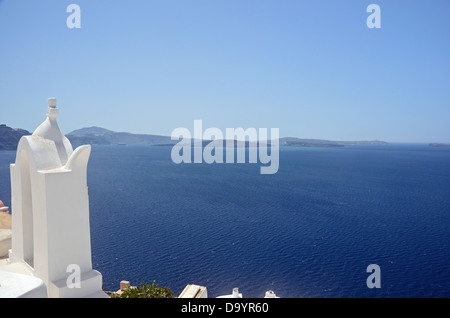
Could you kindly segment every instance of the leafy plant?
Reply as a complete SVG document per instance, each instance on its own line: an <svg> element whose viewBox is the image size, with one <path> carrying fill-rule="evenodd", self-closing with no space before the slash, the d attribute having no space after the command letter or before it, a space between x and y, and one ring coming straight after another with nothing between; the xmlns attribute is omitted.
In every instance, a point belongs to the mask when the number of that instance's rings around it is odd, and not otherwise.
<svg viewBox="0 0 450 318"><path fill-rule="evenodd" d="M141 286L134 286L128 287L120 294L115 293L111 295L111 298L178 298L172 292L170 288L166 287L161 287L156 285L154 280L151 286L149 284L140 282Z"/></svg>

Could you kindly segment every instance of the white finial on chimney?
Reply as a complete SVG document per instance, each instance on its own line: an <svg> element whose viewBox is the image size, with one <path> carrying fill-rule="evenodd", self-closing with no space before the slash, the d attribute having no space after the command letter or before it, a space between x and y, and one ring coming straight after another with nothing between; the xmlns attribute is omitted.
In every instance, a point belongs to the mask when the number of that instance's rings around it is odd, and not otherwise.
<svg viewBox="0 0 450 318"><path fill-rule="evenodd" d="M48 98L48 102L47 115L51 120L55 120L59 113L59 109L56 106L56 98L54 97L50 98Z"/></svg>
<svg viewBox="0 0 450 318"><path fill-rule="evenodd" d="M48 98L48 107L51 108L56 108L56 98L54 97L50 98Z"/></svg>

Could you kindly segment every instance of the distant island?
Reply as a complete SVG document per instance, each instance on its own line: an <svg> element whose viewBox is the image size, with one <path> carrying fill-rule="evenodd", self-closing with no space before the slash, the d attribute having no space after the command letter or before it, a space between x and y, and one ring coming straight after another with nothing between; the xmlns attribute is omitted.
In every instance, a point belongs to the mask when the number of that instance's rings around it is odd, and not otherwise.
<svg viewBox="0 0 450 318"><path fill-rule="evenodd" d="M158 146L171 146L179 142L176 140L171 140L171 136L166 136L146 134L136 134L125 132L117 132L99 127L93 126L72 131L66 135L74 147L87 144L96 145L121 145L142 144ZM387 145L387 142L377 140L367 141L336 141L316 139L303 139L295 137L284 137L279 139L279 146L300 147L342 147L350 145ZM24 135L30 135L31 133L23 129L14 129L2 124L0 127L0 150L15 150L20 139ZM247 140L245 147L258 146L254 143L249 143ZM202 143L203 147L211 141L205 140ZM234 146L240 146L235 139Z"/></svg>
<svg viewBox="0 0 450 318"><path fill-rule="evenodd" d="M450 144L440 143L430 143L429 146L432 147L450 147Z"/></svg>
<svg viewBox="0 0 450 318"><path fill-rule="evenodd" d="M304 139L293 137L285 137L280 139L280 145L290 146L311 147L343 147L347 145L385 145L389 144L388 142L376 140L368 141L336 141L316 139Z"/></svg>

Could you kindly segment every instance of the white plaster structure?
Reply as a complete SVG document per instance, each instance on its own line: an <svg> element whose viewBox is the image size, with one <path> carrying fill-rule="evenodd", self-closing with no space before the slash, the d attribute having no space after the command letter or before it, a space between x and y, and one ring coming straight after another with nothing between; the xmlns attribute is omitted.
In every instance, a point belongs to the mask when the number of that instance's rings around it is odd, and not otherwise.
<svg viewBox="0 0 450 318"><path fill-rule="evenodd" d="M218 298L243 298L242 295L242 293L239 293L239 289L236 287L237 288L233 288L232 294L220 296L216 297Z"/></svg>
<svg viewBox="0 0 450 318"><path fill-rule="evenodd" d="M6 275L11 280L11 275L20 275L15 278L15 284L3 296L22 297L41 297L43 286L35 279L41 279L49 297L108 297L102 290L102 275L92 267L89 216L89 203L87 183L87 166L91 150L91 145L81 146L74 150L69 140L62 134L56 121L59 112L55 98L48 98L47 119L37 128L31 136L23 136L18 145L15 163L10 165L12 205L12 247L9 253L8 265L0 266L0 279ZM68 284L71 274L80 276L74 278L75 284ZM79 269L79 273L67 270L74 265ZM28 284L30 291L25 286L18 286L22 283ZM34 277L24 279L23 275ZM0 287L0 298L2 295L2 287ZM30 279L34 281L30 285Z"/></svg>
<svg viewBox="0 0 450 318"><path fill-rule="evenodd" d="M11 217L8 213L9 210L0 199L0 260L7 256L8 252L11 247L11 238L12 234L11 227Z"/></svg>
<svg viewBox="0 0 450 318"><path fill-rule="evenodd" d="M265 298L281 298L277 296L276 295L272 290L267 290L269 291L266 291L264 299Z"/></svg>
<svg viewBox="0 0 450 318"><path fill-rule="evenodd" d="M178 298L208 298L207 289L205 286L201 286L193 284L188 284L181 293Z"/></svg>
<svg viewBox="0 0 450 318"><path fill-rule="evenodd" d="M11 229L1 229L0 227L0 259L7 256L8 254L8 252L11 247L11 241L12 233Z"/></svg>

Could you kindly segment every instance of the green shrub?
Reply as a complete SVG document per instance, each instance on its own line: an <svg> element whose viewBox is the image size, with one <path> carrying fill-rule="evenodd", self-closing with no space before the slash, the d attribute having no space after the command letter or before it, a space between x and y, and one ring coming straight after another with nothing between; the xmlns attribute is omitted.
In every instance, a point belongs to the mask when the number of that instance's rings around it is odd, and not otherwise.
<svg viewBox="0 0 450 318"><path fill-rule="evenodd" d="M146 283L139 283L142 285L140 286L127 287L121 294L112 294L110 298L178 298L172 292L170 288L164 287L160 287L156 285L155 281L150 285Z"/></svg>

